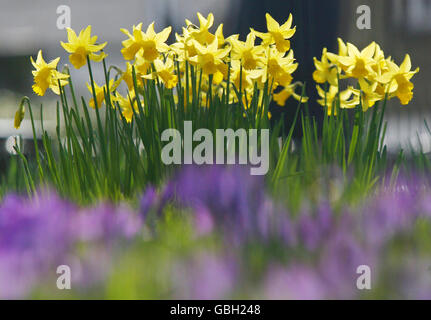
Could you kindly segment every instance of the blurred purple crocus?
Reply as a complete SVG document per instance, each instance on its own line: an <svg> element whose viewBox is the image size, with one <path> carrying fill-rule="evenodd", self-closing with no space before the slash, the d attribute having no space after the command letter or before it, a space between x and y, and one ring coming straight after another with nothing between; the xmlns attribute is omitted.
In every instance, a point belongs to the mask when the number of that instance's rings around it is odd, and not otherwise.
<svg viewBox="0 0 431 320"><path fill-rule="evenodd" d="M235 289L237 282L238 274L237 265L234 259L227 255L219 255L207 253L200 253L195 255L186 262L178 263L172 271L175 296L178 299L197 299L202 300L225 299L229 298Z"/></svg>
<svg viewBox="0 0 431 320"><path fill-rule="evenodd" d="M51 269L51 267L62 263L62 259L71 245L70 239L71 231L70 224L72 215L76 212L76 208L70 204L62 200L53 193L30 200L14 195L10 195L6 197L0 207L0 297L10 299L18 298L28 293L34 283L42 273L52 270L55 274L55 268Z"/></svg>
<svg viewBox="0 0 431 320"><path fill-rule="evenodd" d="M92 208L82 209L60 198L54 193L44 193L29 199L11 194L5 198L0 206L0 298L12 299L21 298L29 294L36 283L45 276L50 277L56 276L57 266L76 260L70 257L75 255L74 246L79 242L103 244L103 249L110 248L106 245L120 239L129 239L139 232L141 225L139 217L126 207L103 204ZM81 274L87 274L85 269ZM103 264L102 259L98 262Z"/></svg>
<svg viewBox="0 0 431 320"><path fill-rule="evenodd" d="M331 207L328 203L321 203L314 214L307 211L303 211L300 216L297 227L297 231L299 236L305 247L309 250L315 250L318 246L322 244L325 237L329 236L330 232L334 229L334 225L333 214Z"/></svg>
<svg viewBox="0 0 431 320"><path fill-rule="evenodd" d="M229 236L231 241L238 242L248 238L260 237L265 238L276 233L280 235L275 229L279 228L277 215L281 219L282 213L275 215L275 207L273 202L265 193L265 182L261 176L251 176L247 168L238 166L226 167L214 165L216 166L200 167L192 166L184 168L172 181L169 188L172 200L184 206L194 208L198 232L202 234L202 230L212 231L214 227L222 229Z"/></svg>
<svg viewBox="0 0 431 320"><path fill-rule="evenodd" d="M304 265L295 264L287 268L279 267L270 267L265 278L263 291L262 293L265 299L278 300L284 300L288 299L295 300L310 300L323 299L327 298L327 288L322 280L313 268Z"/></svg>

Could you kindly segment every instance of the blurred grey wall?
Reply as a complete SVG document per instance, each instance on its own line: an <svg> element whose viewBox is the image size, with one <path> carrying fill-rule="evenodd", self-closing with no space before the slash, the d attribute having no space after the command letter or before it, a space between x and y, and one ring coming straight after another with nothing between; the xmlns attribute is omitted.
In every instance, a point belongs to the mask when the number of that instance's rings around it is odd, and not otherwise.
<svg viewBox="0 0 431 320"><path fill-rule="evenodd" d="M7 55L26 54L41 47L49 49L56 50L59 41L65 38L65 31L56 29L58 15L57 8L62 5L68 5L71 10L71 24L73 29L78 30L90 24L93 26L95 34L99 35L101 40L105 40L114 44L124 39L124 35L120 32L120 28L127 28L142 21L146 26L154 20L159 29L165 26L168 22L173 24L176 31L180 31L179 27L184 24L184 19L196 20L196 11L206 14L211 11L216 15L216 22L221 22L236 1L220 0L126 0L122 1L114 0L94 0L90 1L82 0L21 0L17 1L7 0L0 0L0 55Z"/></svg>

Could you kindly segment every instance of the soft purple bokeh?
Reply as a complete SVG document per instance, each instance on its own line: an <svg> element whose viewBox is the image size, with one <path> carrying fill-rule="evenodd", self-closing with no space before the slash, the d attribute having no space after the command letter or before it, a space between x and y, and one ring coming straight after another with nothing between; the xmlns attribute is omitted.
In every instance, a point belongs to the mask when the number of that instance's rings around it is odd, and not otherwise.
<svg viewBox="0 0 431 320"><path fill-rule="evenodd" d="M0 298L12 299L24 297L30 293L34 285L45 277L56 277L56 270L59 265L74 263L75 266L80 265L83 269L75 268L81 272L73 273L74 279L83 283L89 284L96 279L89 274L100 275L100 270L105 269L108 254L103 255L104 259L95 256L98 251L87 252L80 260L73 257L75 246L79 243L92 244L101 246L102 251L108 249L112 242L121 239L129 239L138 233L142 224L139 216L126 207L103 204L94 207L82 209L61 199L54 193L39 194L31 199L14 195L10 195L5 198L0 206ZM94 271L84 267L98 263L98 267L94 266ZM77 274L82 276L82 279L76 279Z"/></svg>
<svg viewBox="0 0 431 320"><path fill-rule="evenodd" d="M149 186L140 200L138 213L124 204L101 203L94 206L82 208L62 199L54 193L46 193L30 198L13 195L5 196L0 205L0 298L10 299L28 297L34 288L48 278L55 278L57 265L68 264L73 268L73 280L77 290L104 283L118 254L126 254L127 245L137 242L150 215L154 220L163 215L167 205L185 209L185 214L189 214L194 228L195 251L173 258L171 274L166 275L172 289L173 298L218 299L241 295L241 287L254 291L249 296L274 299L344 299L357 298L367 294L356 289L357 269L361 264L371 267L373 288L384 282L388 292L397 298L431 299L431 292L428 287L431 278L426 250L409 254L404 250L395 258L388 259L390 244L401 235L413 240L415 228L420 221L431 222L431 192L424 179L402 179L393 187L388 186L364 199L363 204L335 206L324 199L317 203L305 203L298 213L292 215L267 193L264 179L250 175L248 168L215 166L209 167L189 167L179 172L160 192ZM217 241L217 246L202 253L197 247L202 244L201 240ZM153 245L158 245L158 232L150 235ZM388 284L385 275L386 270L396 280ZM253 265L259 265L261 274L257 275ZM218 237L204 239L200 238L213 234ZM253 256L256 244L259 249L258 255ZM259 260L249 264L251 256Z"/></svg>
<svg viewBox="0 0 431 320"><path fill-rule="evenodd" d="M213 231L214 227L225 234L228 239L234 243L240 243L248 239L259 238L266 239L272 236L280 237L283 230L278 230L280 222L287 223L287 213L277 209L271 199L266 193L264 179L260 176L251 176L248 168L237 166L226 167L222 166L215 166L201 167L191 166L185 168L172 180L167 189L172 201L184 206L193 208L195 212L196 227L199 233Z"/></svg>
<svg viewBox="0 0 431 320"><path fill-rule="evenodd" d="M238 267L236 261L229 256L219 255L207 253L201 253L192 257L187 261L176 264L172 270L173 278L172 280L175 291L174 296L178 299L198 299L203 300L228 299L236 289L238 274Z"/></svg>

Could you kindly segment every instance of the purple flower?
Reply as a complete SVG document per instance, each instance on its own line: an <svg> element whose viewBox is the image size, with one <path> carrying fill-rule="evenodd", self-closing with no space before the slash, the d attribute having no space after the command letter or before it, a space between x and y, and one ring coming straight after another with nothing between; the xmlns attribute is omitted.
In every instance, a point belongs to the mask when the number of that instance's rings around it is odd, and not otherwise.
<svg viewBox="0 0 431 320"><path fill-rule="evenodd" d="M214 222L213 218L211 214L206 207L202 206L203 207L196 207L195 211L194 220L194 224L196 228L196 232L198 236L203 235L205 235L213 231L214 227Z"/></svg>
<svg viewBox="0 0 431 320"><path fill-rule="evenodd" d="M51 270L55 273L56 267L51 267L61 264L64 254L70 247L70 228L71 216L76 212L76 208L60 199L55 194L52 193L29 200L12 195L6 197L0 207L0 298L18 298L27 293L41 274Z"/></svg>
<svg viewBox="0 0 431 320"><path fill-rule="evenodd" d="M360 223L358 224L365 233L364 237L370 246L379 246L383 244L394 235L405 230L410 230L418 218L420 209L418 206L418 199L408 191L402 192L379 194L377 198L369 205L361 209L362 215Z"/></svg>
<svg viewBox="0 0 431 320"><path fill-rule="evenodd" d="M143 196L142 196L140 204L140 211L142 215L144 220L145 220L150 210L151 210L156 206L158 199L158 195L154 187L150 186L146 188L146 189Z"/></svg>
<svg viewBox="0 0 431 320"><path fill-rule="evenodd" d="M232 235L235 241L253 236L267 237L270 232L273 203L265 194L265 183L261 177L251 176L248 169L236 166L231 168L219 166L195 167L184 168L171 183L169 189L169 195L179 204L193 208L198 215L205 214L197 219L198 221L205 220L223 230L228 234Z"/></svg>
<svg viewBox="0 0 431 320"><path fill-rule="evenodd" d="M285 215L281 215L277 225L278 227L277 234L279 235L281 242L290 247L294 247L298 244L298 240L297 233L295 229L296 225L292 223L290 219Z"/></svg>
<svg viewBox="0 0 431 320"><path fill-rule="evenodd" d="M114 206L110 204L101 204L95 207L83 210L73 218L73 223L74 235L76 240L85 241L104 241L106 242L122 238L126 239L131 238L137 234L141 228L142 224L141 217L136 214L126 207L124 206Z"/></svg>
<svg viewBox="0 0 431 320"><path fill-rule="evenodd" d="M303 242L305 246L308 250L315 250L330 233L334 226L333 214L330 206L326 203L322 203L318 208L314 216L306 211L302 213L298 223L298 231L300 238Z"/></svg>
<svg viewBox="0 0 431 320"><path fill-rule="evenodd" d="M305 265L294 264L288 268L278 267L271 267L267 273L264 284L264 298L274 300L284 300L288 299L297 300L305 300L326 299L326 287L322 280L315 270Z"/></svg>
<svg viewBox="0 0 431 320"><path fill-rule="evenodd" d="M204 253L195 256L186 263L177 264L173 270L173 281L175 289L175 298L184 299L197 299L204 300L225 299L230 297L236 286L237 267L235 261L228 256L222 256Z"/></svg>
<svg viewBox="0 0 431 320"><path fill-rule="evenodd" d="M369 266L373 275L377 275L378 271L375 261L375 254L374 250L368 250L361 245L359 241L347 230L341 230L335 232L327 242L322 254L318 268L321 275L325 282L326 288L331 298L346 299L352 299L358 294L358 290L356 286L356 281L359 276L357 272L358 267L364 265Z"/></svg>
<svg viewBox="0 0 431 320"><path fill-rule="evenodd" d="M102 257L92 261L101 264L103 268L108 267L107 261L110 254L110 244L121 239L129 239L138 233L142 224L140 218L126 207L121 205L117 206L103 204L87 209L81 209L61 199L55 193L39 194L29 199L12 195L6 197L0 207L0 297L9 299L22 298L29 294L35 285L40 282L46 277L55 277L58 265L71 263L82 266L81 275L96 274L84 266L91 266L91 261L84 254L79 262L80 256L74 249L77 242L85 242L89 248L87 252L91 252L92 258L96 252L105 252ZM91 251L89 244L98 245L97 251ZM77 271L74 276L81 274Z"/></svg>

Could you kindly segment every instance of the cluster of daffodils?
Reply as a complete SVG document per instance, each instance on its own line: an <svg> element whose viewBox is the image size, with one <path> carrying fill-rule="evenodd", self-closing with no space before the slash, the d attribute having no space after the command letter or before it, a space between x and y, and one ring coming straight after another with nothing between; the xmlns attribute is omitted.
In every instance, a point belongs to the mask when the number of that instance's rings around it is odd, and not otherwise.
<svg viewBox="0 0 431 320"><path fill-rule="evenodd" d="M147 81L154 81L168 90L172 90L177 103L182 102L184 108L198 94L197 98L200 106L208 106L212 98L217 97L231 104L238 103L245 109L249 108L251 101L255 97L261 101L264 94L271 95L277 90L273 99L283 106L290 96L305 103L306 99L295 92L300 83L293 83L292 75L297 67L289 39L295 34L296 28L292 26L292 14L282 26L267 13L267 32L261 32L251 29L245 40L240 40L238 34L227 37L223 36L223 23L211 32L214 22L214 17L211 13L206 17L198 13L199 27L187 19L181 34L175 34L176 41L168 46L167 41L171 33L171 27L167 27L160 32L156 32L154 21L144 31L142 23L132 27L130 31L125 29L121 30L127 38L122 43L123 47L121 51L125 61L125 69L115 68L120 73L118 78L100 86L92 81L87 86L93 97L89 103L92 108L101 107L109 95L113 107L119 106L124 117L130 122L137 111L137 99L141 99L141 89ZM67 29L68 42L60 44L70 55L70 63L78 69L93 61L100 62L108 56L102 51L106 44L97 44L97 37L91 35L91 25L77 35L71 28ZM34 92L39 95L44 95L48 87L58 94L60 86L66 85L69 75L57 71L58 58L49 63L44 62L41 50L34 65ZM122 82L127 90L127 95L121 95L118 89ZM199 89L194 92L191 88L199 83Z"/></svg>
<svg viewBox="0 0 431 320"><path fill-rule="evenodd" d="M125 62L124 68L112 67L119 72L115 79L109 79L106 84L99 85L92 80L90 61L101 62L108 56L102 51L107 43L97 44L97 36L91 36L91 25L77 35L71 28L67 29L68 43L61 42L61 46L70 54L69 59L72 65L78 69L88 64L91 82L87 86L92 96L89 105L93 108L100 108L108 97L113 108L119 107L126 121L131 122L134 114L138 113L138 101L143 98L145 83L153 81L164 90L171 90L178 107L186 108L192 102L200 106L209 107L213 98L217 98L226 103L239 105L246 111L257 98L259 109L264 96L272 97L279 105L284 106L290 97L304 104L309 99L298 92L303 91L301 82L293 82L293 74L298 68L290 42L297 28L292 26L293 20L292 15L281 25L266 13L267 31L262 33L251 28L245 40L240 40L238 35L224 36L222 23L212 32L215 17L211 13L206 17L198 13L199 27L187 19L181 34L175 33L175 43L166 44L173 28L168 27L156 33L154 21L144 31L142 23L132 27L132 31L120 29L127 38L122 42L122 52ZM321 60L314 59L316 70L312 76L318 84L319 104L326 107L329 115L336 114L338 108L354 108L360 104L365 112L378 101L398 97L402 104L407 104L413 97L413 85L410 80L418 70L411 71L411 63L408 55L400 66L396 65L390 57L386 58L380 47L374 42L360 52L354 45L339 40L339 54L330 53L324 48ZM40 50L35 63L32 58L34 80L33 91L39 95L44 95L48 88L58 95L61 87L68 84L69 75L57 71L58 58L46 63ZM340 89L340 81L346 79L356 79L358 85ZM118 90L122 83L125 90Z"/></svg>
<svg viewBox="0 0 431 320"><path fill-rule="evenodd" d="M360 104L364 112L375 105L378 101L387 100L397 97L403 106L408 104L413 97L413 90L414 86L410 79L419 71L419 67L413 72L410 57L408 53L400 66L396 65L391 57L386 58L380 46L374 42L369 45L361 51L351 43L345 43L338 38L339 50L338 54L330 53L324 47L321 60L314 58L316 70L313 75L314 80L319 84L326 84L325 90L319 85L317 85L317 90L320 97L318 103L326 108L329 115L336 114L338 108L354 108ZM352 79L357 82L356 86L349 85L346 89L341 88L340 82L345 79ZM351 84L352 82L348 80L347 83Z"/></svg>

